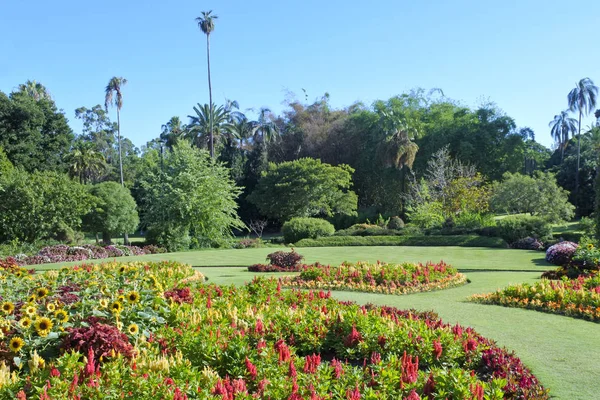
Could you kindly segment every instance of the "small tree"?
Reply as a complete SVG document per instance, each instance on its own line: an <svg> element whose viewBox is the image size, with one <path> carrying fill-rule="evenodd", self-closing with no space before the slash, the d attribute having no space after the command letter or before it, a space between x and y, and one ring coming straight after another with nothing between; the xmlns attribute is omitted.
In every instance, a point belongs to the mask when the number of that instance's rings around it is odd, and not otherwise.
<svg viewBox="0 0 600 400"><path fill-rule="evenodd" d="M236 200L241 191L230 178L228 169L210 157L206 151L193 148L187 143L179 143L169 152L164 155L163 166L158 165L151 168L141 180L143 191L142 205L145 224L148 228L148 239L164 246L171 250L176 250L188 247L207 247L221 244L232 235L232 229L242 229L246 227L236 214L237 205Z"/></svg>
<svg viewBox="0 0 600 400"><path fill-rule="evenodd" d="M93 233L101 232L104 244L111 244L111 236L124 233L133 233L139 224L139 219L137 211L137 206L128 189L115 182L104 182L91 187L90 192L96 199L96 204L92 211L85 216L84 221L84 229Z"/></svg>
<svg viewBox="0 0 600 400"><path fill-rule="evenodd" d="M554 222L572 219L574 212L574 206L568 202L568 192L557 185L555 176L550 173L543 173L538 171L533 177L527 175L506 173L502 182L497 182L494 186L491 204L493 209L498 212L517 213L528 213L532 215L538 215Z"/></svg>
<svg viewBox="0 0 600 400"><path fill-rule="evenodd" d="M279 164L270 163L267 171L263 174L256 187L249 197L249 201L256 205L259 210L263 215L284 222L294 217L331 216L335 214L355 215L357 207L357 196L350 188L352 184L350 175L355 171L350 167L346 165L333 166L323 163L319 160L308 158L304 158Z"/></svg>

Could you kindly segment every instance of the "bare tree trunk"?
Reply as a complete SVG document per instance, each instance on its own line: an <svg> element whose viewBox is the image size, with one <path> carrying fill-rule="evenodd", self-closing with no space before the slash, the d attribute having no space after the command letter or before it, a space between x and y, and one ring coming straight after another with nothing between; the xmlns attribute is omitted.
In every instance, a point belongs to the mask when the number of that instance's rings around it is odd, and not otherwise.
<svg viewBox="0 0 600 400"><path fill-rule="evenodd" d="M108 245L112 244L111 237L111 235L110 234L106 232L102 232L102 240L104 245Z"/></svg>
<svg viewBox="0 0 600 400"><path fill-rule="evenodd" d="M209 131L210 139L210 154L211 158L214 158L214 148L213 125L213 113L212 90L211 82L210 59L210 43L209 38L210 34L207 34L207 55L208 75L209 97L210 114L209 117L209 125L210 133Z"/></svg>

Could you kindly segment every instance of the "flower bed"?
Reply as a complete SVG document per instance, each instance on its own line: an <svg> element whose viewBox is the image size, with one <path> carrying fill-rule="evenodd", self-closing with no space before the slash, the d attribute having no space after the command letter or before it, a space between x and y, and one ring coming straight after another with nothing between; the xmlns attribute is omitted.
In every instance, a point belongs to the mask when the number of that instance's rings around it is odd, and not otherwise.
<svg viewBox="0 0 600 400"><path fill-rule="evenodd" d="M535 284L522 284L510 286L492 293L473 295L470 299L479 303L503 305L503 306L524 308L582 318L596 322L600 322L600 276L596 275L582 276L575 279L569 280L565 278L559 281L543 279Z"/></svg>
<svg viewBox="0 0 600 400"><path fill-rule="evenodd" d="M22 254L7 258L12 262L16 262L19 266L61 262L82 261L93 259L101 259L127 256L151 254L165 253L166 249L153 245L149 245L142 247L134 246L112 245L104 247L92 245L75 246L61 245L55 245L42 248L36 255L29 256Z"/></svg>
<svg viewBox="0 0 600 400"><path fill-rule="evenodd" d="M1 286L2 305L0 361L0 398L35 399L228 399L270 398L275 399L445 398L492 399L549 399L548 394L520 360L469 328L445 324L432 313L419 313L386 307L362 306L336 301L323 291L283 291L277 280L257 279L244 288L205 286L191 268L176 263L134 264L109 263L102 265L84 265L32 276L16 265L8 265L0 271L0 278L9 284Z"/></svg>
<svg viewBox="0 0 600 400"><path fill-rule="evenodd" d="M467 283L465 275L461 274L454 268L442 262L435 264L431 263L423 264L404 263L400 264L390 264L378 262L374 264L364 262L352 263L344 263L337 267L325 266L318 264L304 266L299 276L282 278L282 283L288 287L319 289L348 290L394 294L403 294L449 288Z"/></svg>

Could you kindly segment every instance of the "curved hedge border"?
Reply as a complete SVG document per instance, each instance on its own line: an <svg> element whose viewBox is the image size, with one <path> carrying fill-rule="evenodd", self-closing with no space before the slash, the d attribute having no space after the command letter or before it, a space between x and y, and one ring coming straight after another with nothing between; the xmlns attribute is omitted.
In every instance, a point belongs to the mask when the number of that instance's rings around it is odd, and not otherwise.
<svg viewBox="0 0 600 400"><path fill-rule="evenodd" d="M303 267L299 276L281 278L282 284L288 287L311 289L336 290L344 290L393 294L404 294L427 291L445 289L465 284L467 280L466 276L460 273L454 268L442 262L436 264L428 263L424 265L411 263L395 264L380 263L370 264L366 262L350 263L344 263L337 267L325 266L317 264Z"/></svg>
<svg viewBox="0 0 600 400"><path fill-rule="evenodd" d="M501 238L472 235L423 235L421 236L370 236L366 237L358 236L334 236L315 239L304 239L297 242L294 247L325 247L348 246L449 246L474 247L507 248L507 243Z"/></svg>

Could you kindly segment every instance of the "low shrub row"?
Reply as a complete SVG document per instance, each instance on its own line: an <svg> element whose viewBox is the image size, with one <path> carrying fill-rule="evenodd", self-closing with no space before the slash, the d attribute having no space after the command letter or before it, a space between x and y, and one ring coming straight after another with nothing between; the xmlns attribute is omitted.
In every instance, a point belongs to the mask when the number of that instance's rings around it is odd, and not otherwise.
<svg viewBox="0 0 600 400"><path fill-rule="evenodd" d="M302 239L308 238L313 239L320 237L330 236L334 234L335 230L334 226L329 222L323 219L315 218L292 218L292 219L284 223L282 229L283 236L286 243L294 243Z"/></svg>
<svg viewBox="0 0 600 400"><path fill-rule="evenodd" d="M544 279L534 284L523 284L513 285L490 294L480 294L471 296L470 300L481 303L501 305L511 307L524 308L582 318L596 322L600 321L600 276L593 275L586 277L582 276L571 280L564 278L558 281Z"/></svg>
<svg viewBox="0 0 600 400"><path fill-rule="evenodd" d="M142 247L134 246L112 245L103 247L93 245L71 246L59 244L42 248L36 255L28 256L24 254L18 254L9 258L19 265L34 265L38 264L89 260L94 259L102 259L129 256L152 254L165 253L166 249L153 245L149 245Z"/></svg>
<svg viewBox="0 0 600 400"><path fill-rule="evenodd" d="M294 245L297 247L323 247L346 246L447 246L480 247L503 248L508 247L506 242L501 238L472 235L459 235L455 236L435 235L427 236L423 235L415 236L403 235L405 236L371 236L367 237L357 236L336 236L313 239L305 239L301 240Z"/></svg>
<svg viewBox="0 0 600 400"><path fill-rule="evenodd" d="M298 276L281 278L281 283L287 287L324 290L346 290L366 292L373 292L391 294L402 294L442 289L457 286L466 283L467 279L454 268L442 262L435 264L431 263L423 264L406 263L400 264L374 263L360 262L356 263L344 263L338 267L324 266L319 264L304 266Z"/></svg>

